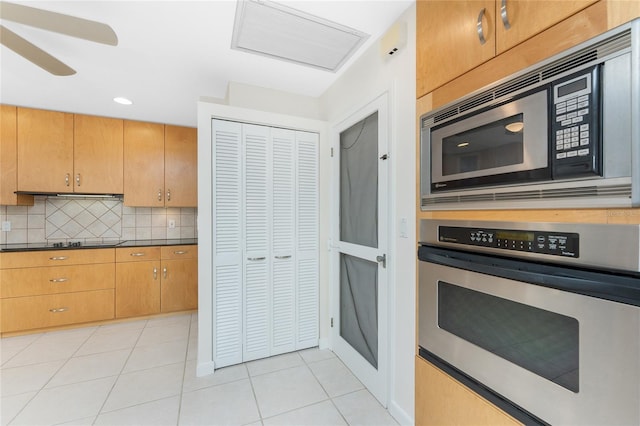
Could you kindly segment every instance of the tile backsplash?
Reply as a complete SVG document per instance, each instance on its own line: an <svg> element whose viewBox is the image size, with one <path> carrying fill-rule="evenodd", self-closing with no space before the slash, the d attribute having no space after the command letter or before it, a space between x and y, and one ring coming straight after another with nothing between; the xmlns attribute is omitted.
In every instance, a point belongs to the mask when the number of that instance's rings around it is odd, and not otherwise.
<svg viewBox="0 0 640 426"><path fill-rule="evenodd" d="M196 220L197 208L149 208L124 206L120 199L72 198L36 196L33 206L0 206L0 223L10 222L11 231L0 231L0 244L11 243L47 243L77 241L86 242L95 241L197 238Z"/></svg>

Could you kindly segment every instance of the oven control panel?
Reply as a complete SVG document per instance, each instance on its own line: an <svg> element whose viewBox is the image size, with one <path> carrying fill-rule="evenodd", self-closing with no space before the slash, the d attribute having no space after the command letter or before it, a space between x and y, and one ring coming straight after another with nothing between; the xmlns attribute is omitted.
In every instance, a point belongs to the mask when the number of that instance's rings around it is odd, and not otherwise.
<svg viewBox="0 0 640 426"><path fill-rule="evenodd" d="M579 258L579 233L574 233L507 229L485 229L461 227L442 226L438 228L438 240L441 242L459 244L467 246L474 246L535 253L575 258Z"/></svg>

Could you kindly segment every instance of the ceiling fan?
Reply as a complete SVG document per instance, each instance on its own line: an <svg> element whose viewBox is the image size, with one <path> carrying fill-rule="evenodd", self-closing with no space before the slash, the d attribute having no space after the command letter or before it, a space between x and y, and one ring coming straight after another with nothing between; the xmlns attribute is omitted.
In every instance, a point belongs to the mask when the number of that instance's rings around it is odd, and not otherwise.
<svg viewBox="0 0 640 426"><path fill-rule="evenodd" d="M77 38L108 45L116 46L118 42L117 36L111 27L106 24L55 12L35 8L8 2L0 1L0 19L63 34ZM58 76L65 76L74 75L76 71L56 58L4 26L0 24L0 43L31 62L52 74Z"/></svg>

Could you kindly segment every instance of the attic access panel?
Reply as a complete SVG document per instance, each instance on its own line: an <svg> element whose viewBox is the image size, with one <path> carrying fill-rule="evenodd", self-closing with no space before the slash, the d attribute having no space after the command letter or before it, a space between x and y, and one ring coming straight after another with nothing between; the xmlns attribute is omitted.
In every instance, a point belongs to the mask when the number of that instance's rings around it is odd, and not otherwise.
<svg viewBox="0 0 640 426"><path fill-rule="evenodd" d="M273 2L256 0L238 0L231 49L253 53L333 72L337 71L357 50L368 39L369 35L351 28Z"/></svg>

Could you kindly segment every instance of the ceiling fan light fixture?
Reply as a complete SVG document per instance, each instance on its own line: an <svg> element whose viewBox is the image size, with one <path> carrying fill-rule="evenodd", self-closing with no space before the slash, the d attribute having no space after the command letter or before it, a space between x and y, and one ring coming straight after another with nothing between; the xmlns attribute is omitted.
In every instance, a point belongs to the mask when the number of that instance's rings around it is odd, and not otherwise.
<svg viewBox="0 0 640 426"><path fill-rule="evenodd" d="M119 104L126 105L132 105L133 103L134 102L129 99L124 97L115 97L114 96L113 101Z"/></svg>
<svg viewBox="0 0 640 426"><path fill-rule="evenodd" d="M237 6L231 48L276 59L283 60L335 73L368 39L369 35L349 27L267 0L239 0Z"/></svg>

